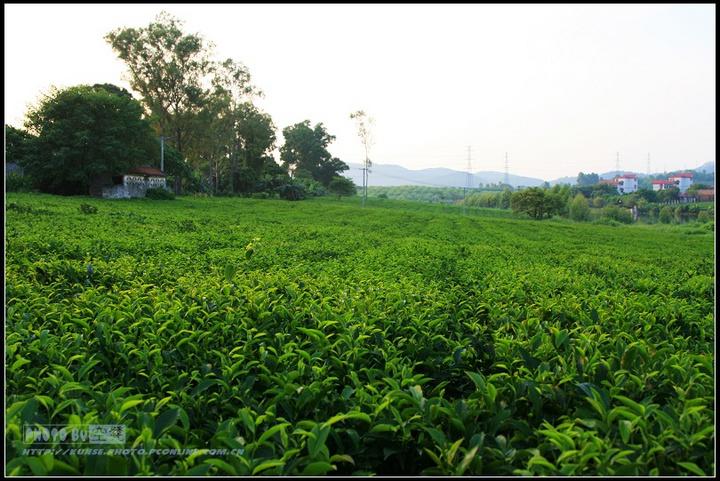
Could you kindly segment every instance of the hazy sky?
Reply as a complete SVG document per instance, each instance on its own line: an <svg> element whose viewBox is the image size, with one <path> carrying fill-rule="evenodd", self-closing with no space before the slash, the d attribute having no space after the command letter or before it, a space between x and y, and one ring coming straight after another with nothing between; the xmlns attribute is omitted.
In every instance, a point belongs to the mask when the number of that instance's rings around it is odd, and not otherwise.
<svg viewBox="0 0 720 481"><path fill-rule="evenodd" d="M505 151L509 153L510 173L550 179L584 172L613 170L618 150L622 169L646 172L648 151L653 171L691 168L715 159L715 5L583 5L5 5L5 122L20 127L27 107L52 85L63 87L81 83L114 83L128 88L124 66L102 37L111 30L123 26L145 27L163 9L183 20L186 32L198 33L215 44L218 58L231 57L246 64L265 97L257 103L272 116L278 129L306 119L324 123L337 140L328 150L347 162L359 162L364 154L349 112L364 108L375 120L375 143L370 159L379 164L398 164L409 168L444 167L465 170L467 163L467 146L472 146L472 170L503 170Z"/></svg>

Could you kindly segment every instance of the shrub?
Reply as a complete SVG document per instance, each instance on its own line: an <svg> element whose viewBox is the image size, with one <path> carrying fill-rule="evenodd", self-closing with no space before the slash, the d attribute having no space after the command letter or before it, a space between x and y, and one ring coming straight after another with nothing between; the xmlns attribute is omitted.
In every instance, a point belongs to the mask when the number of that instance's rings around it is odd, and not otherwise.
<svg viewBox="0 0 720 481"><path fill-rule="evenodd" d="M278 189L278 193L281 198L287 200L295 201L304 199L306 195L305 190L303 186L299 184L291 183L293 184L287 184L281 185Z"/></svg>
<svg viewBox="0 0 720 481"><path fill-rule="evenodd" d="M706 223L713 219L712 218L712 217L708 211L702 211L698 212L697 217L698 222Z"/></svg>
<svg viewBox="0 0 720 481"><path fill-rule="evenodd" d="M6 192L28 192L32 190L33 185L30 177L16 173L10 173L6 178Z"/></svg>
<svg viewBox="0 0 720 481"><path fill-rule="evenodd" d="M97 213L98 209L94 206L87 204L84 203L79 206L79 210L84 214L93 214Z"/></svg>
<svg viewBox="0 0 720 481"><path fill-rule="evenodd" d="M344 196L349 196L356 195L357 189L355 185L351 179L345 177L339 176L335 176L328 186L328 190L339 197Z"/></svg>
<svg viewBox="0 0 720 481"><path fill-rule="evenodd" d="M667 224L671 223L673 218L673 209L669 206L665 206L660 209L659 216L660 223L661 222Z"/></svg>
<svg viewBox="0 0 720 481"><path fill-rule="evenodd" d="M569 208L569 217L574 220L579 221L585 221L589 219L590 215L590 210L587 199L579 192L571 202Z"/></svg>
<svg viewBox="0 0 720 481"><path fill-rule="evenodd" d="M145 197L149 199L158 200L171 200L175 199L174 193L166 189L162 188L149 188L146 192Z"/></svg>
<svg viewBox="0 0 720 481"><path fill-rule="evenodd" d="M304 195L312 197L323 196L327 195L327 190L325 186L321 183L311 178L307 177L300 177L295 179L295 183L303 189Z"/></svg>
<svg viewBox="0 0 720 481"><path fill-rule="evenodd" d="M632 215L628 209L621 208L617 206L606 206L603 210L603 217L619 222L623 223L628 224L632 223Z"/></svg>

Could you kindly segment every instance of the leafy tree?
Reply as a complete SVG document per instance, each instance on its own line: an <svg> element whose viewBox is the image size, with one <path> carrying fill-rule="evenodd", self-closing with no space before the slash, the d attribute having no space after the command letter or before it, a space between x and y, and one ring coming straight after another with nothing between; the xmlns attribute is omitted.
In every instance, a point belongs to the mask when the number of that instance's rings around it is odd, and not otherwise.
<svg viewBox="0 0 720 481"><path fill-rule="evenodd" d="M632 223L633 220L632 215L628 209L622 208L615 205L610 205L603 208L603 216L606 218L627 224Z"/></svg>
<svg viewBox="0 0 720 481"><path fill-rule="evenodd" d="M657 192L651 189L640 189L635 193L638 198L641 198L648 202L657 202L658 198Z"/></svg>
<svg viewBox="0 0 720 481"><path fill-rule="evenodd" d="M335 136L329 134L321 122L311 128L309 119L283 129L283 134L285 142L280 151L283 166L290 171L298 172L302 170L308 171L313 178L327 187L331 181L340 172L350 168L339 159L331 156L327 149L328 145L335 140Z"/></svg>
<svg viewBox="0 0 720 481"><path fill-rule="evenodd" d="M116 95L123 96L129 99L133 99L132 94L125 89L121 87L117 86L113 84L103 83L105 84L94 84L92 87L96 89L104 89L110 93Z"/></svg>
<svg viewBox="0 0 720 481"><path fill-rule="evenodd" d="M659 214L659 218L660 222L667 224L671 223L673 219L674 213L673 209L669 206L663 206L660 210Z"/></svg>
<svg viewBox="0 0 720 481"><path fill-rule="evenodd" d="M278 193L281 199L294 201L301 200L305 198L305 191L303 186L294 181L290 181L289 183L281 185L278 189Z"/></svg>
<svg viewBox="0 0 720 481"><path fill-rule="evenodd" d="M589 219L590 215L590 208L587 199L580 193L578 193L571 202L569 208L569 217L574 220L579 221L585 221Z"/></svg>
<svg viewBox="0 0 720 481"><path fill-rule="evenodd" d="M513 193L511 199L510 204L513 211L517 213L526 213L531 217L538 220L555 215L561 215L564 211L566 202L561 191L536 187L533 187Z"/></svg>
<svg viewBox="0 0 720 481"><path fill-rule="evenodd" d="M134 99L112 93L106 89L81 85L62 90L53 89L38 105L29 111L25 125L29 132L37 136L37 155L33 155L26 163L27 173L33 177L42 191L64 194L87 194L92 183L100 178L118 174L126 169L155 158L155 140L148 121L143 118L142 106Z"/></svg>
<svg viewBox="0 0 720 481"><path fill-rule="evenodd" d="M588 186L598 184L600 180L599 175L596 173L585 174L582 172L580 172L577 177L577 181L576 182L578 186Z"/></svg>
<svg viewBox="0 0 720 481"><path fill-rule="evenodd" d="M15 163L22 167L24 167L33 155L35 151L37 138L29 132L14 127L7 124L5 126L5 157L6 163Z"/></svg>
<svg viewBox="0 0 720 481"><path fill-rule="evenodd" d="M188 147L196 141L198 127L197 114L205 105L210 89L206 86L208 77L215 67L210 57L210 47L199 35L182 33L182 22L163 11L145 28L121 28L108 33L105 38L121 60L125 61L130 73L130 86L141 95L142 102L151 116L159 135L166 135L184 159L187 155ZM181 187L176 183L176 191Z"/></svg>
<svg viewBox="0 0 720 481"><path fill-rule="evenodd" d="M514 212L519 213L526 213L531 217L538 220L542 219L546 214L544 205L545 197L543 189L537 188L529 188L524 190L513 193L511 200L511 207Z"/></svg>
<svg viewBox="0 0 720 481"><path fill-rule="evenodd" d="M335 176L329 184L328 188L330 192L338 196L339 199L342 196L352 196L357 193L357 189L353 181L347 177L339 176Z"/></svg>
<svg viewBox="0 0 720 481"><path fill-rule="evenodd" d="M325 186L308 175L303 171L302 174L304 175L296 176L294 180L298 185L302 186L306 195L315 197L318 196L323 196L327 194L327 190Z"/></svg>
<svg viewBox="0 0 720 481"><path fill-rule="evenodd" d="M276 138L275 131L275 126L270 115L261 111L250 102L245 102L238 107L237 112L238 121L236 131L240 140L240 147L239 152L244 166L258 174L261 173L266 159L275 147Z"/></svg>
<svg viewBox="0 0 720 481"><path fill-rule="evenodd" d="M658 192L657 197L657 202L667 202L673 200L677 200L679 197L680 191L678 187L673 187L668 189L664 189Z"/></svg>
<svg viewBox="0 0 720 481"><path fill-rule="evenodd" d="M269 192L276 192L280 186L287 184L290 180L287 170L278 164L272 157L265 156L263 165L257 190Z"/></svg>
<svg viewBox="0 0 720 481"><path fill-rule="evenodd" d="M500 203L499 207L505 209L509 209L510 207L511 200L512 196L512 190L509 188L504 188L504 189L500 197Z"/></svg>

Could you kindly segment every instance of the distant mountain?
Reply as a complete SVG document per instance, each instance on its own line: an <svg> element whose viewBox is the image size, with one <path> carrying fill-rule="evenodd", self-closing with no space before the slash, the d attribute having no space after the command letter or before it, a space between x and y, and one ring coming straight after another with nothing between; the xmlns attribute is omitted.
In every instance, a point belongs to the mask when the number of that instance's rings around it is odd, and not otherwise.
<svg viewBox="0 0 720 481"><path fill-rule="evenodd" d="M431 168L416 170L408 169L399 165L381 164L376 164L371 167L369 185L380 186L422 185L440 187L467 187L467 173L447 168ZM481 184L495 184L504 182L505 173L496 171L479 171L472 174L469 184L475 187ZM512 187L533 187L542 185L546 181L542 179L509 174L509 182ZM350 170L343 172L345 176L353 180L356 185L362 185L362 165L350 163ZM603 179L611 179L620 174L635 173L639 178L647 177L647 174L627 171L610 171L598 175ZM575 185L577 176L568 176L548 181L549 185L566 184ZM708 162L693 170L698 172L715 173L715 162ZM656 176L661 174L652 174Z"/></svg>
<svg viewBox="0 0 720 481"><path fill-rule="evenodd" d="M417 170L412 170L396 165L374 164L371 169L369 185L380 186L421 185L443 187L467 187L467 173L445 168L432 168ZM471 186L476 187L480 184L493 184L504 181L505 173L493 171L480 171L472 174L470 181ZM544 181L540 179L509 174L508 178L510 186L541 186ZM345 176L351 179L358 185L362 185L362 165L350 163L350 170L343 172Z"/></svg>
<svg viewBox="0 0 720 481"><path fill-rule="evenodd" d="M712 173L713 175L715 172L715 162L710 161L712 162L707 162L696 168L694 170L698 172Z"/></svg>
<svg viewBox="0 0 720 481"><path fill-rule="evenodd" d="M548 182L552 186L559 184L564 184L575 185L575 184L577 180L577 176L573 176L575 177L562 177Z"/></svg>

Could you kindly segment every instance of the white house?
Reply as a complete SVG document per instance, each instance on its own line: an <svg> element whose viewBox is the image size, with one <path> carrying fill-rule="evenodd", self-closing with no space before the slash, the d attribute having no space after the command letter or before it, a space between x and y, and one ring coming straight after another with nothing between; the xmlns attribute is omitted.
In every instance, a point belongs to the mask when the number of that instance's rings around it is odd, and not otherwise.
<svg viewBox="0 0 720 481"><path fill-rule="evenodd" d="M624 194L636 192L638 189L638 185L637 176L634 174L624 174L615 178L615 184L619 193Z"/></svg>
<svg viewBox="0 0 720 481"><path fill-rule="evenodd" d="M112 178L112 185L103 187L101 192L102 197L107 198L121 198L144 197L148 188L167 188L165 174L157 168L149 167L136 167L123 174Z"/></svg>
<svg viewBox="0 0 720 481"><path fill-rule="evenodd" d="M693 184L693 177L692 173L680 173L669 177L668 180L674 183L675 186L679 188L680 193L685 193L689 187Z"/></svg>
<svg viewBox="0 0 720 481"><path fill-rule="evenodd" d="M652 188L655 192L656 191L666 190L675 187L675 183L668 180L654 180L650 183L652 183Z"/></svg>
<svg viewBox="0 0 720 481"><path fill-rule="evenodd" d="M693 173L680 173L671 176L666 180L656 180L652 181L652 187L654 191L659 191L677 187L681 193L685 193L689 187L693 184Z"/></svg>

